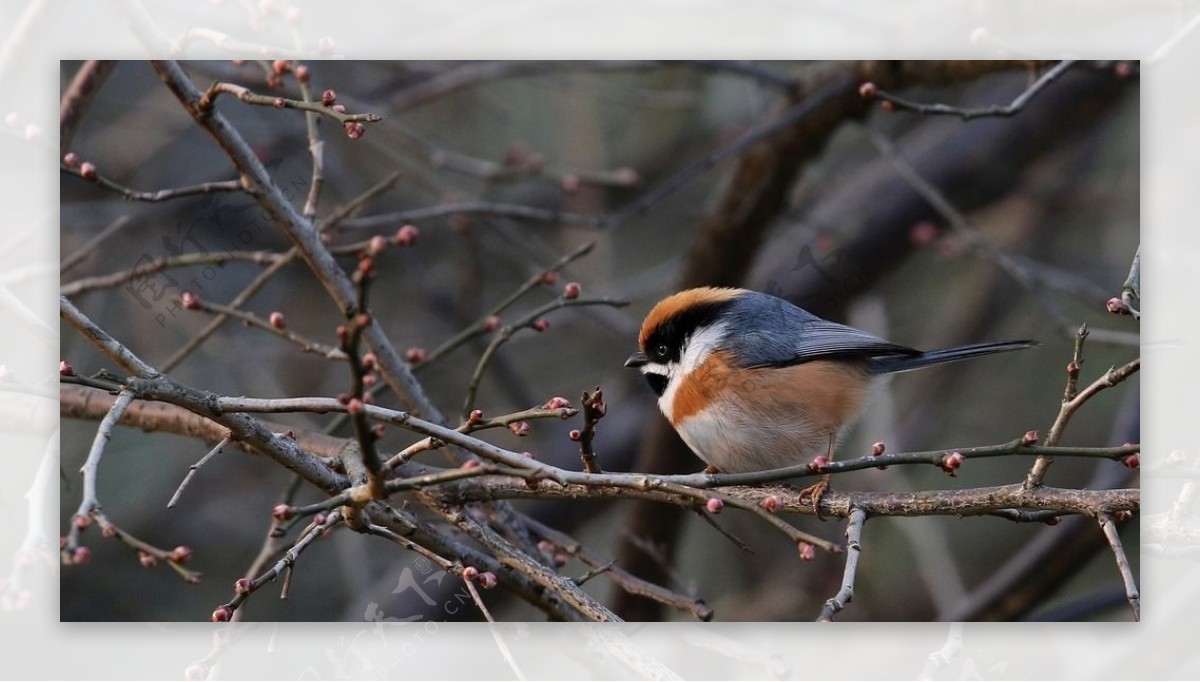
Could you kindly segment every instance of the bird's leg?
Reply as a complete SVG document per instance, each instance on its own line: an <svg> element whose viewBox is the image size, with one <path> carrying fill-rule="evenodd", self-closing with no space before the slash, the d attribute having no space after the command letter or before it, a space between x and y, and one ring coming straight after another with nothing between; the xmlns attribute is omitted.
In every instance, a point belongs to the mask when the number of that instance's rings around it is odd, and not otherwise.
<svg viewBox="0 0 1200 682"><path fill-rule="evenodd" d="M800 496L802 502L807 495L816 516L819 520L824 520L820 510L820 503L822 496L830 489L831 474L825 472L817 482L801 491ZM828 461L833 462L835 437L831 434L827 454Z"/></svg>

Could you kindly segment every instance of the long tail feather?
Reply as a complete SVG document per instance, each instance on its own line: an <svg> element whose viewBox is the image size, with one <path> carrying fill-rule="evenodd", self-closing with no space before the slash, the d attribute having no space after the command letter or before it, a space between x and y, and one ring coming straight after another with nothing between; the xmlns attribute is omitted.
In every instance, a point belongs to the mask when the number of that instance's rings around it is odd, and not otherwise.
<svg viewBox="0 0 1200 682"><path fill-rule="evenodd" d="M899 355L874 358L870 364L870 371L875 374L902 372L939 364L953 362L970 358L1033 347L1041 344L1035 340L1020 340L1016 341L982 343L926 352L916 355Z"/></svg>

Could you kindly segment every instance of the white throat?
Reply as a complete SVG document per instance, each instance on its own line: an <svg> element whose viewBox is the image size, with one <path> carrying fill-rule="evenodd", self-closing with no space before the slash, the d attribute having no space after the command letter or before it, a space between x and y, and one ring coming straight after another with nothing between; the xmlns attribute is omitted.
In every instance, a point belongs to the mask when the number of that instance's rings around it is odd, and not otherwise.
<svg viewBox="0 0 1200 682"><path fill-rule="evenodd" d="M726 332L727 324L717 323L700 328L689 337L685 338L680 360L666 364L667 386L663 394L659 397L658 404L664 415L670 418L674 399L682 378L699 368L715 348Z"/></svg>

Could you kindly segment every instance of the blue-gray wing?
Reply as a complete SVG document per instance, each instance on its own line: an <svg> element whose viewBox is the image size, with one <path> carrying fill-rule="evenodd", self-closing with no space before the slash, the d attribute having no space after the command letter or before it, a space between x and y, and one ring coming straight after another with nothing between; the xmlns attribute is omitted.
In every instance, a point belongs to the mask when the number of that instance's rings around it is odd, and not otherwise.
<svg viewBox="0 0 1200 682"><path fill-rule="evenodd" d="M738 339L735 349L735 355L743 367L787 366L819 359L842 358L856 358L867 359L888 356L921 355L920 351L892 343L857 329L825 320L787 302L768 295L755 293L742 297L727 311L731 326L728 333Z"/></svg>

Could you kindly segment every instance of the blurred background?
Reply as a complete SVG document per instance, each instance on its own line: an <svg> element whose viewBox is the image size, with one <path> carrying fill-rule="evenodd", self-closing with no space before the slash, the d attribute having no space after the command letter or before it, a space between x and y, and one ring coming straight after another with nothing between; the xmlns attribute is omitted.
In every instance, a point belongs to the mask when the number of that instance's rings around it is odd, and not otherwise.
<svg viewBox="0 0 1200 682"><path fill-rule="evenodd" d="M399 348L435 348L566 254L593 240L597 247L503 314L511 320L555 297L566 281L578 281L586 295L624 298L629 307L556 310L545 333L521 332L502 348L480 385L478 406L492 415L603 386L609 407L595 444L605 470L693 472L703 467L671 435L640 375L623 368L644 314L659 298L684 286L712 283L756 288L908 346L932 348L979 341L1037 337L1039 349L895 377L838 452L849 458L884 440L890 452L995 444L1050 425L1057 413L1076 328L1091 326L1081 381L1138 355L1135 323L1106 314L1104 300L1119 293L1139 241L1139 102L1136 64L1079 63L1010 117L970 120L851 104L750 146L737 143L812 96L862 99L839 84L856 68L846 63L577 62L309 62L313 89L333 88L348 111L381 114L359 140L323 119L325 181L319 216L327 215L397 171L395 187L371 200L332 237L336 246L415 224L421 241L380 255L372 308ZM192 546L203 584L187 585L166 567L143 569L132 551L91 531L92 562L62 571L62 620L201 620L232 596L232 584L251 564L290 475L263 458L227 450L204 467L173 510L165 505L189 467L212 446L192 439L119 428L102 463L99 496L113 521L152 544ZM1051 527L985 518L872 519L867 525L854 603L838 617L844 620L1129 619L1113 557L1091 520ZM746 554L696 517L658 504L526 502L517 505L637 573L707 600L720 620L811 620L839 585L843 561L826 555L801 564L792 545L753 519L725 513L721 524L755 550ZM66 258L109 227L111 236L61 278L63 287L183 251L286 250L291 246L250 198L231 193L140 204L64 173L61 184L61 255ZM142 191L235 179L231 164L143 62L117 63L66 147L108 178ZM413 556L372 538L337 532L302 556L286 602L265 589L242 606L247 620L479 619L473 606L457 602L451 582L405 583L425 576ZM183 288L226 304L263 271L262 264L230 261L221 265L171 269L133 286L77 287L74 303L148 362L161 367L212 319L174 301ZM243 325L228 323L170 371L176 380L219 393L263 397L335 395L348 387L346 369ZM253 146L289 199L303 206L312 167L304 115L220 99L217 107ZM330 344L341 315L302 263L282 268L243 307L262 315L281 310L292 330ZM970 461L953 479L934 468L896 467L837 476L837 489L902 491L999 485L1021 481L1031 462L1017 457ZM1041 73L1016 62L988 73L908 83L897 95L969 108L1008 103ZM1061 444L1100 446L1139 440L1137 378L1092 400L1074 419ZM417 376L443 412L457 416L485 338L420 369ZM483 438L562 466L579 467L572 422L535 422L527 439L492 431ZM267 95L298 96L293 77L272 90L269 62L184 64L199 86L226 79ZM77 471L95 433L95 422L63 421L61 525L64 529L82 494ZM1065 487L1133 486L1127 470L1112 462L1060 459L1046 482ZM601 575L585 587L623 615L645 621L688 617L621 594ZM83 374L110 365L68 329L60 353ZM498 619L541 619L539 611L491 593ZM922 176L955 211L953 219L915 189L904 168ZM845 524L803 517L800 529L839 540ZM277 416L297 428L321 430L328 418ZM1138 575L1136 521L1121 528ZM415 439L391 430L383 450L397 451ZM1033 579L1012 580L1017 565L1034 566ZM62 62L65 89L80 63ZM318 490L301 490L300 503L322 499ZM588 569L571 560L560 570L581 575Z"/></svg>

